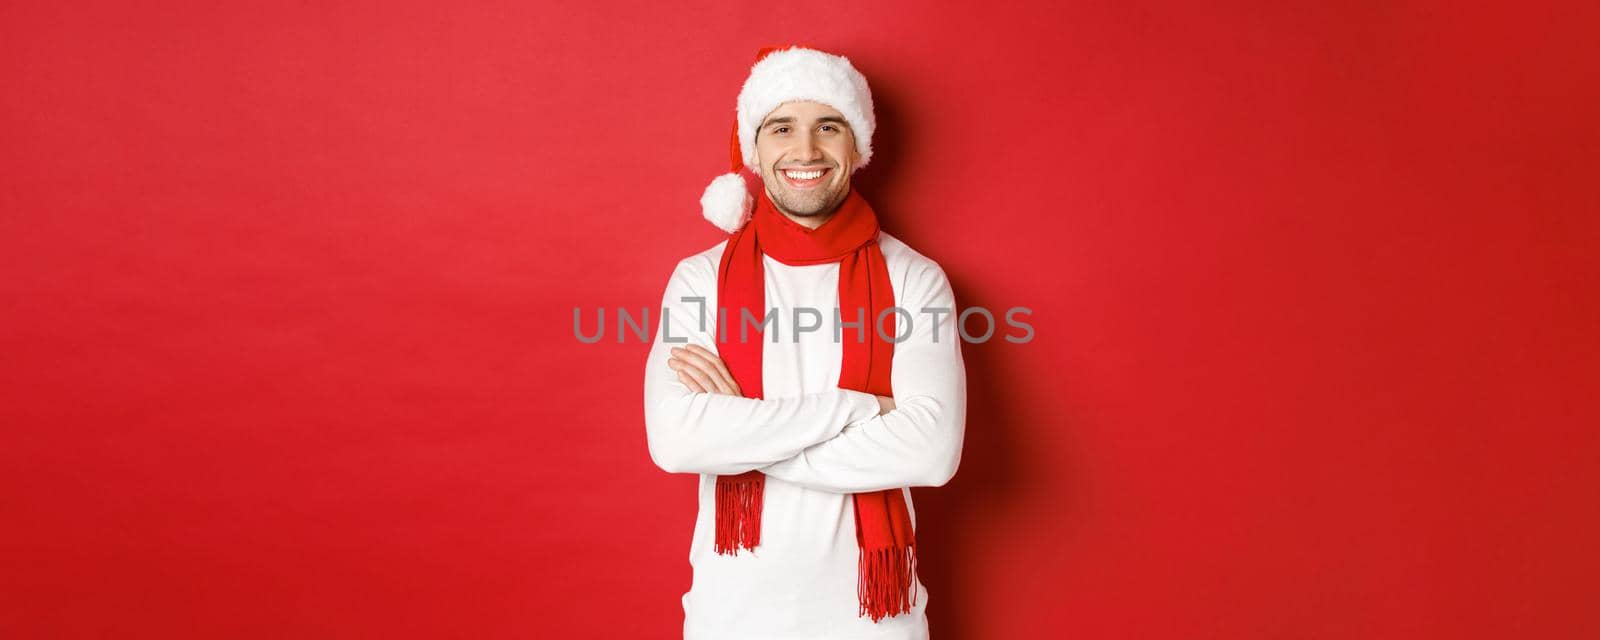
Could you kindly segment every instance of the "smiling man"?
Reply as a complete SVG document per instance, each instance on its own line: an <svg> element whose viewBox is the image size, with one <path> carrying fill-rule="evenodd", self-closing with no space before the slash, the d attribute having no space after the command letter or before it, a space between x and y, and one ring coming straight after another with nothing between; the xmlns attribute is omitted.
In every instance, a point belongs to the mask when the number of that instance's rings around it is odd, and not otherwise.
<svg viewBox="0 0 1600 640"><path fill-rule="evenodd" d="M965 426L965 379L951 286L939 265L880 229L876 212L851 185L851 175L871 161L874 116L869 85L847 59L808 48L763 49L738 97L729 173L714 179L701 200L703 215L731 236L678 263L665 288L661 322L647 360L643 389L649 455L665 472L698 474L698 512L690 550L693 582L682 598L686 640L841 639L927 639L927 590L917 576L916 528L909 487L939 487L950 480L959 465ZM750 169L762 177L762 195L752 199L738 170Z"/></svg>
<svg viewBox="0 0 1600 640"><path fill-rule="evenodd" d="M860 153L855 149L853 131L838 110L812 100L784 103L773 111L758 130L756 144L758 157L786 158L782 161L760 166L765 184L778 209L810 229L820 225L848 194L851 170L860 162Z"/></svg>

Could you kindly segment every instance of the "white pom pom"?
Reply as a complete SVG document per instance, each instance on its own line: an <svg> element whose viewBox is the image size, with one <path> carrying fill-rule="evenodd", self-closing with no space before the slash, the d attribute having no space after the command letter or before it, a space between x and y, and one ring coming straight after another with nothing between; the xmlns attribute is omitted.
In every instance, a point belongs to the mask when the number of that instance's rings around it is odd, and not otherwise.
<svg viewBox="0 0 1600 640"><path fill-rule="evenodd" d="M750 218L753 208L753 199L748 192L743 177L737 173L728 173L719 176L712 181L705 190L700 202L705 219L726 232L733 233L746 224Z"/></svg>

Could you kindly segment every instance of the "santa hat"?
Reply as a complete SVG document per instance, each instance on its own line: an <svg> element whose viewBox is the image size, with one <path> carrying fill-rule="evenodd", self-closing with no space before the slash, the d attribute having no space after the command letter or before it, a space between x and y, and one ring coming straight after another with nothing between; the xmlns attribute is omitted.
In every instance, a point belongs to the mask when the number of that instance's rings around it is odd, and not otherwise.
<svg viewBox="0 0 1600 640"><path fill-rule="evenodd" d="M754 141L758 127L769 113L785 102L804 100L825 104L839 111L851 127L860 158L854 169L866 167L872 155L871 140L875 125L872 97L867 82L847 58L799 46L761 48L737 99L736 118L731 137L730 172L717 177L707 187L701 199L702 212L706 219L729 233L735 232L749 220L754 204L739 170L743 167L759 174Z"/></svg>

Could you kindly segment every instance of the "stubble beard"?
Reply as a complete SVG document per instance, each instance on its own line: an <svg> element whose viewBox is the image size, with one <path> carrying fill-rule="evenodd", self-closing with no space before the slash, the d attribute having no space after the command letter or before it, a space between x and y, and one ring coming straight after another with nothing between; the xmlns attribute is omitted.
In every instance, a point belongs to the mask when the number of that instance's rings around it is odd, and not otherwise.
<svg viewBox="0 0 1600 640"><path fill-rule="evenodd" d="M779 210L796 217L812 217L831 213L843 199L842 197L847 185L837 184L825 190L816 188L799 194L781 184L769 185L766 191ZM783 179L775 170L770 180L779 181Z"/></svg>

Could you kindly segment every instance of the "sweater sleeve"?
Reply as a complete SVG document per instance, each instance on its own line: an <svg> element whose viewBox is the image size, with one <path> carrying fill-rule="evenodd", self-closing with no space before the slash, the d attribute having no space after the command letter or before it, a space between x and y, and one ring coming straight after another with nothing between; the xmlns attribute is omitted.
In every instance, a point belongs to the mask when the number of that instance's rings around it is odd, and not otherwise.
<svg viewBox="0 0 1600 640"><path fill-rule="evenodd" d="M795 456L803 449L837 435L847 424L879 414L880 405L873 394L839 388L797 397L774 399L755 399L718 393L692 392L668 365L671 348L697 344L717 354L714 304L715 268L696 256L680 262L669 280L662 300L660 321L646 363L644 386L644 411L649 453L654 463L666 472L734 475Z"/></svg>
<svg viewBox="0 0 1600 640"><path fill-rule="evenodd" d="M907 337L895 346L891 382L897 409L849 424L837 436L802 450L796 456L760 468L768 476L816 490L838 493L856 493L915 486L941 486L952 478L958 467L963 443L966 407L965 373L956 326L955 300L947 277L936 264L915 272L908 282L906 301L898 304L912 316ZM945 312L933 315L924 309L941 309Z"/></svg>

